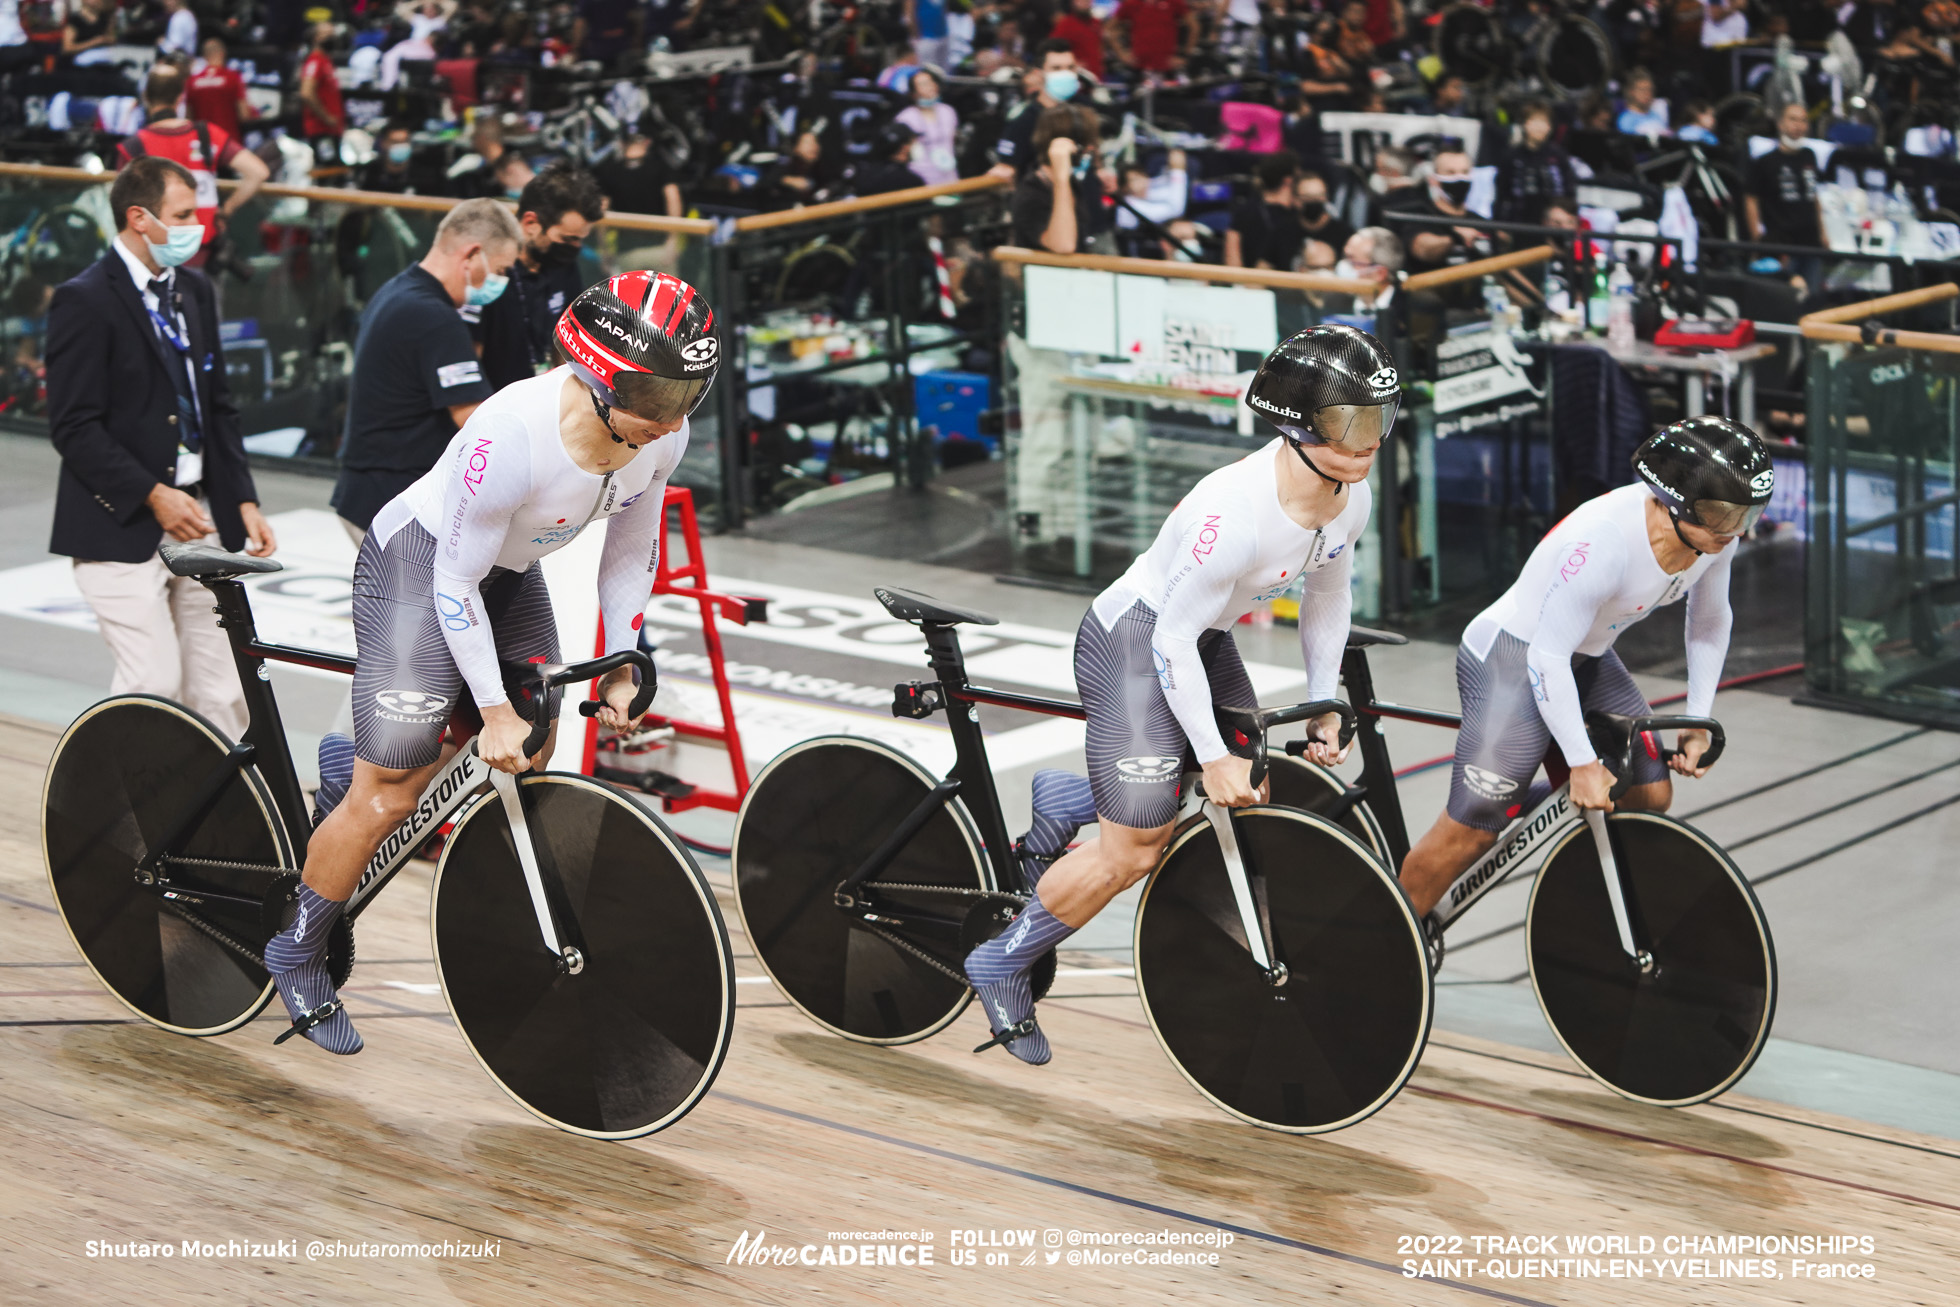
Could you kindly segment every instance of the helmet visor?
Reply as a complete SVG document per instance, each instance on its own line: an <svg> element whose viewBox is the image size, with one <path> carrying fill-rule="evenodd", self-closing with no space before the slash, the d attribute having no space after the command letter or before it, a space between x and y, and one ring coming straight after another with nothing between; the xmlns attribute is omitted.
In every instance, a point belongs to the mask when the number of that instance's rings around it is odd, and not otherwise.
<svg viewBox="0 0 1960 1307"><path fill-rule="evenodd" d="M1742 504L1710 499L1694 500L1694 519L1697 524L1714 533L1726 536L1743 536L1755 526L1767 507L1766 503Z"/></svg>
<svg viewBox="0 0 1960 1307"><path fill-rule="evenodd" d="M1372 405L1346 404L1327 405L1314 410L1311 416L1309 444L1336 446L1351 454L1365 453L1375 448L1393 427L1399 406L1398 398L1385 403Z"/></svg>
<svg viewBox="0 0 1960 1307"><path fill-rule="evenodd" d="M674 423L689 415L698 407L711 385L712 375L694 378L669 378L650 373L616 373L611 384L619 402L617 406L646 421L662 424Z"/></svg>

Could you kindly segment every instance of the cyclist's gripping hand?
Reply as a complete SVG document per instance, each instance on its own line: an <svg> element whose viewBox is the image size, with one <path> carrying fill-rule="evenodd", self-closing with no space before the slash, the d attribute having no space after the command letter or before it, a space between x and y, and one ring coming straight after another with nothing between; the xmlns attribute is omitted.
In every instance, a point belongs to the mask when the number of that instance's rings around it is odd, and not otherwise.
<svg viewBox="0 0 1960 1307"><path fill-rule="evenodd" d="M1210 801L1224 807L1246 806L1258 802L1260 797L1249 784L1252 760L1228 754L1203 766L1203 781L1205 796Z"/></svg>
<svg viewBox="0 0 1960 1307"><path fill-rule="evenodd" d="M489 767L514 774L521 773L532 767L533 760L524 756L523 748L532 727L506 701L483 711L484 725L478 739L478 755Z"/></svg>
<svg viewBox="0 0 1960 1307"><path fill-rule="evenodd" d="M1573 804L1582 809L1598 809L1608 812L1614 811L1609 792L1616 778L1603 762L1596 759L1570 771L1570 793Z"/></svg>
<svg viewBox="0 0 1960 1307"><path fill-rule="evenodd" d="M1331 712L1314 719L1309 725L1310 741L1306 755L1312 762L1325 766L1335 766L1345 761L1352 746L1352 739L1345 745L1338 743L1342 720L1340 714Z"/></svg>
<svg viewBox="0 0 1960 1307"><path fill-rule="evenodd" d="M631 667L620 667L607 674L599 684L599 696L605 705L597 714L597 721L608 729L622 733L633 729L644 715L637 717L630 714L630 705L637 691Z"/></svg>
<svg viewBox="0 0 1960 1307"><path fill-rule="evenodd" d="M1676 772L1685 776L1698 778L1706 774L1708 768L1699 764L1700 760L1712 744L1712 735L1706 730L1681 730L1677 735L1676 744L1678 752L1669 758L1668 766Z"/></svg>

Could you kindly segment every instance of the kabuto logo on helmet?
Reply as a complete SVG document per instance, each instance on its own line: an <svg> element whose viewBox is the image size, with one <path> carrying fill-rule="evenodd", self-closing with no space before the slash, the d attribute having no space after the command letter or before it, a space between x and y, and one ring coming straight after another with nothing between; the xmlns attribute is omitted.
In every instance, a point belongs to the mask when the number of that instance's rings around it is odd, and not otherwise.
<svg viewBox="0 0 1960 1307"><path fill-rule="evenodd" d="M1382 366L1367 379L1368 385L1378 394L1390 393L1399 390L1399 375L1395 368L1388 366Z"/></svg>
<svg viewBox="0 0 1960 1307"><path fill-rule="evenodd" d="M1277 415L1298 420L1303 416L1295 410L1274 404L1255 394L1248 397L1251 405Z"/></svg>
<svg viewBox="0 0 1960 1307"><path fill-rule="evenodd" d="M1682 501L1682 495L1664 482L1642 459L1637 464L1637 469L1653 488L1678 502Z"/></svg>
<svg viewBox="0 0 1960 1307"><path fill-rule="evenodd" d="M718 339L712 336L705 336L685 346L680 352L683 362L684 369L691 372L713 367L718 360L719 346Z"/></svg>
<svg viewBox="0 0 1960 1307"><path fill-rule="evenodd" d="M1751 489L1753 494L1759 496L1767 496L1772 493L1774 480L1773 469L1758 472L1751 480Z"/></svg>

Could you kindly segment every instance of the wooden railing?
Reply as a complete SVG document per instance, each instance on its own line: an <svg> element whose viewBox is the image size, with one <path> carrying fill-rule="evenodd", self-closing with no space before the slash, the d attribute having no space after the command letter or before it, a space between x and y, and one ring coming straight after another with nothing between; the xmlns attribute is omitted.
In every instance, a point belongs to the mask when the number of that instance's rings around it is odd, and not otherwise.
<svg viewBox="0 0 1960 1307"><path fill-rule="evenodd" d="M1420 291L1544 262L1555 256L1553 246L1545 245L1412 275L1405 280L1402 289L1412 292Z"/></svg>
<svg viewBox="0 0 1960 1307"><path fill-rule="evenodd" d="M942 196L953 196L1008 187L1012 184L1004 179L991 176L981 176L935 185L924 185L876 195L841 200L736 218L734 224L737 231L763 230L931 201Z"/></svg>
<svg viewBox="0 0 1960 1307"><path fill-rule="evenodd" d="M1319 273L1303 273L1274 270L1094 255L1064 255L1012 246L1002 246L992 250L992 258L1006 264L1086 269L1138 275L1297 290L1341 293L1373 297L1382 289L1376 282Z"/></svg>
<svg viewBox="0 0 1960 1307"><path fill-rule="evenodd" d="M1853 325L1873 316L1948 300L1960 294L1960 285L1946 283L1805 314L1798 322L1802 335L1809 340L1890 345L1936 352L1960 353L1960 337L1952 334L1872 328Z"/></svg>

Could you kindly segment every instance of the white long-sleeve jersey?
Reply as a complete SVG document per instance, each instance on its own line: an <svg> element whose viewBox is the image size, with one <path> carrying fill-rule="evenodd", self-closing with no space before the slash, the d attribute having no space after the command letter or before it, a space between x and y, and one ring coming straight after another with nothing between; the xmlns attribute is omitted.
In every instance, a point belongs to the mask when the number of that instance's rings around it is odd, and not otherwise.
<svg viewBox="0 0 1960 1307"><path fill-rule="evenodd" d="M478 587L494 567L519 572L570 542L591 522L610 517L597 577L607 654L634 648L656 568L665 485L687 449L689 426L651 442L616 471L598 475L579 469L565 449L559 423L560 398L570 370L562 367L507 387L482 404L451 441L437 465L379 511L371 528L383 543L410 520L418 521L437 542L434 582L436 608L448 647L478 706L487 707L506 701L492 633L483 614Z"/></svg>
<svg viewBox="0 0 1960 1307"><path fill-rule="evenodd" d="M1205 630L1227 630L1241 617L1286 592L1302 572L1308 573L1301 601L1299 632L1310 699L1335 698L1350 620L1352 546L1367 526L1372 496L1366 483L1347 486L1343 511L1319 530L1301 527L1281 507L1275 463L1284 441L1277 437L1256 452L1201 479L1168 516L1151 546L1093 602L1093 612L1107 630L1138 600L1157 614L1152 643L1165 696L1202 766L1226 754L1196 643Z"/></svg>
<svg viewBox="0 0 1960 1307"><path fill-rule="evenodd" d="M1651 493L1639 483L1612 490L1578 507L1537 544L1513 586L1467 626L1462 643L1483 659L1501 629L1529 644L1528 662L1538 709L1569 764L1576 767L1597 759L1585 728L1572 663L1573 654L1597 656L1609 650L1619 633L1661 607L1686 597L1687 715L1709 716L1733 626L1728 591L1731 566L1739 541L1714 554L1698 556L1686 570L1671 575L1661 571L1648 538L1646 507Z"/></svg>

